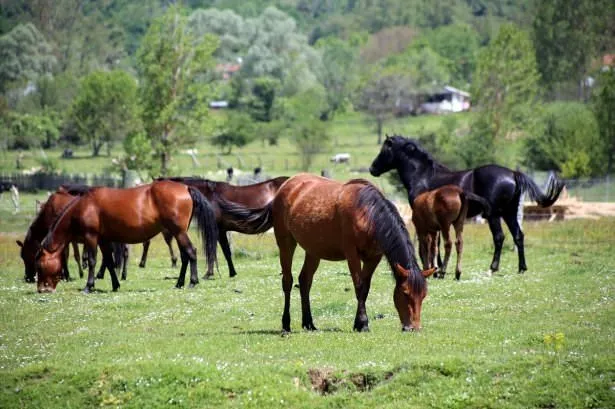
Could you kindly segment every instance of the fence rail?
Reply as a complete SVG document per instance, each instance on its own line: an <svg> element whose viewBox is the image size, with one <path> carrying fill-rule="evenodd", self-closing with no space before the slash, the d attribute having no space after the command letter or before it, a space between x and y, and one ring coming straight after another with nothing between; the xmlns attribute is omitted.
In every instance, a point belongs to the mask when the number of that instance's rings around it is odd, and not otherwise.
<svg viewBox="0 0 615 409"><path fill-rule="evenodd" d="M40 173L28 174L13 173L11 174L0 174L0 184L15 184L20 191L33 192L40 190L54 191L62 184L68 183L75 184L86 184L96 186L121 187L123 182L121 177L105 174L100 175L94 174L69 174L65 173L57 174Z"/></svg>

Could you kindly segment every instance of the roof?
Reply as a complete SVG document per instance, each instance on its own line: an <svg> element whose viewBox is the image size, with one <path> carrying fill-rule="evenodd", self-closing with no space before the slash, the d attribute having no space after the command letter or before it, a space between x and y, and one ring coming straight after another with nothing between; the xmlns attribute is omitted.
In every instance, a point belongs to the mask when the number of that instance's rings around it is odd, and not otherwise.
<svg viewBox="0 0 615 409"><path fill-rule="evenodd" d="M451 93L458 94L465 97L469 98L470 97L470 93L458 89L454 87L450 86L446 85L448 86L444 86L444 90L445 90Z"/></svg>

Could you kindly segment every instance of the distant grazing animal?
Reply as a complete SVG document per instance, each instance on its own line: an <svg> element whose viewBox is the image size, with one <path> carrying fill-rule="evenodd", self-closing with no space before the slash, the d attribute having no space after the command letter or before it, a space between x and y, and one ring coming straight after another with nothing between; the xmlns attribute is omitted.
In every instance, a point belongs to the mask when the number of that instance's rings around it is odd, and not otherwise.
<svg viewBox="0 0 615 409"><path fill-rule="evenodd" d="M444 278L452 249L452 241L450 235L450 226L454 227L456 238L455 244L457 255L455 278L459 281L461 274L461 263L463 248L463 229L470 202L475 202L483 208L484 217L488 217L490 210L490 205L486 200L479 196L469 192L465 192L459 187L455 185L446 185L439 188L419 194L411 204L412 210L412 219L419 241L419 252L424 270L434 267L433 261L436 255L437 245L437 235L440 231L444 240L445 255L442 267L438 272L434 273L434 277Z"/></svg>
<svg viewBox="0 0 615 409"><path fill-rule="evenodd" d="M61 275L61 263L60 256L67 243L76 239L84 239L88 253L88 279L84 292L90 292L94 287L94 267L96 259L96 248L100 245L103 256L103 263L109 268L114 292L120 287L116 274L113 261L111 242L140 243L150 239L164 230L172 232L180 248L182 264L176 287L183 288L188 261L191 269L190 287L198 283L196 252L187 234L188 227L192 218L196 219L198 228L201 233L204 250L209 264L215 263L217 230L214 212L206 198L197 189L171 181L158 181L151 184L127 189L118 189L101 187L93 189L81 197L75 197L64 209L43 241L41 251L37 254L38 292L54 292Z"/></svg>
<svg viewBox="0 0 615 409"><path fill-rule="evenodd" d="M374 271L384 254L387 259L395 278L394 301L404 331L420 329L420 319L422 303L427 293L426 277L433 273L435 269L421 272L415 258L413 248L403 221L394 205L386 199L378 189L367 181L358 179L343 183L308 174L299 174L289 179L281 186L272 202L260 209L244 209L224 203L229 216L251 225L258 231L264 231L273 225L282 269L282 284L285 298L282 326L284 332L290 331L290 297L293 284L292 265L294 251L298 243L305 251L305 259L299 277L302 311L302 328L315 331L311 310L309 296L313 278L321 259L338 261L347 260L358 304L353 330L368 331L368 318L365 305Z"/></svg>
<svg viewBox="0 0 615 409"><path fill-rule="evenodd" d="M369 171L374 177L393 169L396 169L407 192L411 203L420 193L450 184L459 186L466 192L471 192L485 199L493 210L487 219L492 233L495 249L490 271L494 272L498 270L504 236L499 218L503 218L511 233L518 250L519 264L519 274L527 270L524 251L524 235L518 223L517 215L521 194L525 192L542 207L551 206L557 199L564 186L563 182L553 177L549 179L546 191L544 194L533 180L523 173L496 165L488 165L460 171L453 171L438 162L414 140L398 136L387 136L378 155L374 160ZM468 210L468 217L474 217L483 210L477 205L471 203Z"/></svg>
<svg viewBox="0 0 615 409"><path fill-rule="evenodd" d="M219 204L220 200L230 201L249 208L260 208L270 203L280 186L289 178L282 176L251 185L238 186L223 182L218 182L196 177L182 177L160 178L156 180L170 180L195 187L206 197L214 208L218 230L218 239L229 268L229 276L233 277L237 274L232 261L232 255L227 236L227 231L234 231L245 234L255 234L256 232L249 226L235 224L232 219L228 218ZM211 278L213 274L213 268L208 268L205 278ZM170 240L167 234L163 232L168 244ZM141 263L145 264L146 250Z"/></svg>

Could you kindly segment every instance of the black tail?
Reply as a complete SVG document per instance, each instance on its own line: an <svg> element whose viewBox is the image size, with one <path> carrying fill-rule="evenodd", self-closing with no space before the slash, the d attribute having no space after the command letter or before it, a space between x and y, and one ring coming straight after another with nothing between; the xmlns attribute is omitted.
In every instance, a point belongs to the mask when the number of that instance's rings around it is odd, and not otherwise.
<svg viewBox="0 0 615 409"><path fill-rule="evenodd" d="M547 188L545 193L543 193L533 180L526 175L520 172L515 172L514 174L518 189L522 192L527 192L532 200L537 202L542 207L549 207L556 201L565 185L564 182L558 179L552 174L547 183Z"/></svg>
<svg viewBox="0 0 615 409"><path fill-rule="evenodd" d="M249 208L227 200L217 195L216 202L220 208L225 225L232 226L231 230L237 231L246 234L260 234L270 229L273 225L273 200L261 208Z"/></svg>
<svg viewBox="0 0 615 409"><path fill-rule="evenodd" d="M196 218L198 230L200 231L204 251L207 259L208 267L208 271L213 271L214 264L217 262L216 255L218 232L218 228L214 211L211 205L204 195L197 189L189 186L188 189L193 201L193 210L192 219Z"/></svg>
<svg viewBox="0 0 615 409"><path fill-rule="evenodd" d="M463 193L464 197L465 195L465 200L469 202L471 201L477 203L482 207L483 211L483 216L486 218L490 216L491 214L491 206L487 200L482 197L475 194L471 192L465 191Z"/></svg>

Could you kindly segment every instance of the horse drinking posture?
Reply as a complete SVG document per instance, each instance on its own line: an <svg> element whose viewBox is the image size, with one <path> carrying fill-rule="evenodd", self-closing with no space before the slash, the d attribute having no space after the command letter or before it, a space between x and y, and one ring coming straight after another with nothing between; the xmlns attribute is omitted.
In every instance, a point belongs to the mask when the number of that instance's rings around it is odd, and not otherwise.
<svg viewBox="0 0 615 409"><path fill-rule="evenodd" d="M415 227L419 242L419 252L424 270L435 266L433 262L436 255L437 245L437 235L441 230L445 248L445 255L441 270L434 273L434 277L444 278L452 249L452 241L450 235L450 226L454 227L456 239L455 243L457 255L455 278L459 281L461 274L461 261L463 249L463 229L470 202L475 202L482 207L484 216L488 217L490 210L489 203L484 199L472 193L463 191L460 187L453 185L446 185L434 190L422 193L416 197L411 205L412 209L412 221Z"/></svg>
<svg viewBox="0 0 615 409"><path fill-rule="evenodd" d="M419 329L422 302L427 293L426 277L433 273L434 269L421 272L415 258L413 248L403 221L393 204L386 200L380 191L366 180L356 179L344 184L314 175L300 174L286 181L280 188L273 201L261 209L246 209L240 218L263 232L273 225L280 256L282 272L282 283L285 299L282 326L284 331L290 331L290 297L293 284L292 267L293 254L298 243L305 251L305 259L299 277L302 311L302 328L315 331L311 311L309 295L313 277L321 259L332 260L347 260L354 286L358 305L353 330L365 331L369 329L365 303L367 298L373 273L383 255L387 258L396 281L394 292L394 302L404 331ZM240 212L229 211L233 216Z"/></svg>
<svg viewBox="0 0 615 409"><path fill-rule="evenodd" d="M94 269L97 245L101 247L104 262L110 271L114 292L120 287L113 264L111 242L138 243L149 240L164 229L172 233L180 248L182 264L176 287L183 287L187 265L190 261L191 276L190 281L191 288L198 283L196 251L186 233L193 215L196 219L198 228L202 235L204 251L210 264L215 263L217 229L213 210L207 200L197 189L181 184L169 181L160 181L150 184L128 189L94 188L83 196L74 198L64 209L43 242L41 250L37 256L38 292L54 292L60 276L60 254L68 242L76 238L84 239L88 252L88 262L89 272L88 279L84 292L90 292L94 286Z"/></svg>
<svg viewBox="0 0 615 409"><path fill-rule="evenodd" d="M156 180L171 180L195 187L208 199L214 209L218 231L218 239L229 268L229 276L233 277L237 274L232 261L232 255L227 236L227 231L234 231L245 234L254 234L259 233L251 226L234 223L226 214L223 206L218 205L220 201L229 201L248 208L260 208L271 202L279 188L289 177L282 176L258 183L244 186L236 186L228 183L193 177L174 177L166 179L162 178ZM213 269L208 266L208 270L204 278L213 278ZM145 246L142 260L143 266L145 263L147 249ZM170 237L164 232L162 233L170 247Z"/></svg>
<svg viewBox="0 0 615 409"><path fill-rule="evenodd" d="M387 136L379 153L370 167L370 173L374 176L379 176L383 173L393 169L397 170L402 182L408 193L410 204L420 193L450 184L459 186L466 192L471 192L485 199L490 205L492 212L487 218L493 237L495 248L490 270L492 272L499 270L499 262L504 239L500 218L503 218L511 233L518 251L519 263L519 274L527 270L524 252L524 235L517 221L517 215L521 194L525 192L542 207L549 207L556 201L564 186L563 182L553 177L549 179L546 191L544 194L533 180L523 173L496 165L488 165L460 171L453 171L438 162L414 140L398 136ZM474 204L470 204L467 216L472 218L482 210Z"/></svg>

